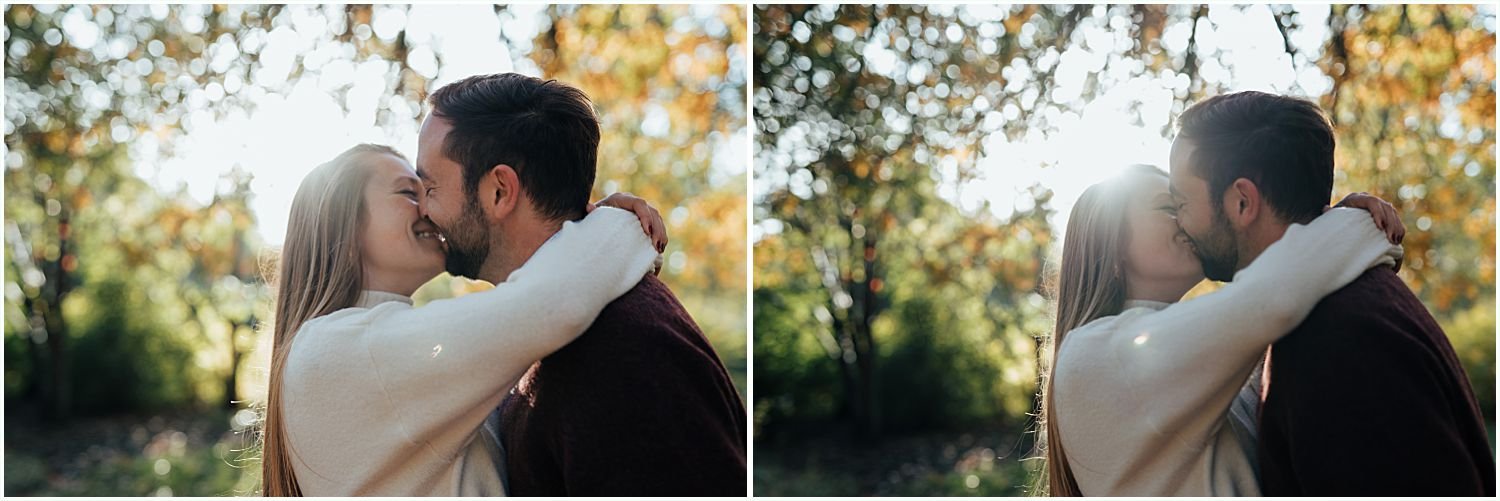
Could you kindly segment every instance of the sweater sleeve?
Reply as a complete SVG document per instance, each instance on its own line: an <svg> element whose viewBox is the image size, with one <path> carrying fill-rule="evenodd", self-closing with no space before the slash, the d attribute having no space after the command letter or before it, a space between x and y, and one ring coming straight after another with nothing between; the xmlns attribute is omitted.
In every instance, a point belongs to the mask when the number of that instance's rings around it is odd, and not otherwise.
<svg viewBox="0 0 1500 501"><path fill-rule="evenodd" d="M478 427L504 393L532 363L567 344L585 331L606 305L632 288L649 270L656 253L633 214L613 208L598 208L580 222L568 222L505 282L496 285L493 289L433 302L419 308L390 308L386 313L373 315L364 336L370 359L387 397L398 410L403 430L416 443L458 428Z"/></svg>
<svg viewBox="0 0 1500 501"><path fill-rule="evenodd" d="M1306 225L1293 224L1249 266L1237 273L1233 281L1218 291L1185 301L1150 314L1123 317L1111 341L1111 350L1122 362L1124 381L1151 402L1142 405L1146 425L1159 432L1198 434L1209 433L1220 419L1202 419L1206 408L1222 416L1248 377L1256 361L1272 342L1291 331L1309 314L1322 297L1343 287L1372 266L1393 264L1401 248L1390 243L1364 210L1335 208ZM1184 429L1196 425L1203 429Z"/></svg>

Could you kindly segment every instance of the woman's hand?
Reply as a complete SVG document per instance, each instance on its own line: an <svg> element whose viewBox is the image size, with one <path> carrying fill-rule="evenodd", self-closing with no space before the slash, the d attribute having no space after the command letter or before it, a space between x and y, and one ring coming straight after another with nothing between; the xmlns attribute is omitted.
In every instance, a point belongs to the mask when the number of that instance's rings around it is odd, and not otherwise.
<svg viewBox="0 0 1500 501"><path fill-rule="evenodd" d="M663 252L668 241L663 219L656 209L644 200L629 193L621 192L612 194L601 200L587 205L587 211L592 212L597 206L607 206L626 210L635 214L638 218L646 235L652 240L654 246L658 253ZM658 258L654 273L659 273L662 261Z"/></svg>
<svg viewBox="0 0 1500 501"><path fill-rule="evenodd" d="M1391 243L1399 244L1404 240L1405 230L1404 224L1400 221L1398 213L1393 205L1377 197L1364 192L1350 193L1336 205L1340 207L1350 207L1363 209L1370 213L1374 220L1376 227L1385 232Z"/></svg>

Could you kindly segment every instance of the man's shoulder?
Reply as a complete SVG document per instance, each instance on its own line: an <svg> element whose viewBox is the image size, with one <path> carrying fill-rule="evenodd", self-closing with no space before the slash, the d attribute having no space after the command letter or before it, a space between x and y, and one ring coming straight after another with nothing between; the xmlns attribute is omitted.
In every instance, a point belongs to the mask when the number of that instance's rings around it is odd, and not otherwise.
<svg viewBox="0 0 1500 501"><path fill-rule="evenodd" d="M1390 267L1378 266L1368 270L1348 284L1321 299L1294 332L1309 331L1331 331L1346 330L1338 327L1366 329L1389 328L1391 323L1406 323L1398 321L1403 317L1426 313L1426 308Z"/></svg>
<svg viewBox="0 0 1500 501"><path fill-rule="evenodd" d="M1367 270L1350 283L1328 295L1318 304L1314 311L1331 308L1354 307L1369 307L1372 303L1385 304L1416 299L1410 290L1390 266L1377 266Z"/></svg>
<svg viewBox="0 0 1500 501"><path fill-rule="evenodd" d="M699 351L708 344L699 328L669 288L655 276L648 276L632 289L606 306L594 322L579 338L549 358L553 360L591 359L590 363L634 363L644 358L671 356L682 350Z"/></svg>
<svg viewBox="0 0 1500 501"><path fill-rule="evenodd" d="M1349 284L1322 299L1299 326L1276 343L1276 351L1288 356L1299 353L1315 359L1324 356L1336 356L1347 360L1352 353L1366 354L1366 360L1374 362L1388 356L1405 356L1432 351L1433 338L1442 336L1441 330L1421 302L1389 267L1379 266L1367 271Z"/></svg>
<svg viewBox="0 0 1500 501"><path fill-rule="evenodd" d="M654 275L648 275L631 289L607 305L601 312L591 329L616 323L625 322L635 324L650 323L660 318L678 313L682 308L675 295L666 284Z"/></svg>

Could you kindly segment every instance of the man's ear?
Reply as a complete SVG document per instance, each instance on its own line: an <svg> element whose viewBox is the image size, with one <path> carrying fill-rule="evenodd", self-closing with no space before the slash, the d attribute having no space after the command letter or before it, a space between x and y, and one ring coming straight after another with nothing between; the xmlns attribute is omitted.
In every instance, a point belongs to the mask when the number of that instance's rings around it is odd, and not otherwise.
<svg viewBox="0 0 1500 501"><path fill-rule="evenodd" d="M1264 206L1257 186L1251 181L1245 178L1238 178L1228 187L1223 198L1224 212L1233 225L1240 228L1248 227L1257 220Z"/></svg>
<svg viewBox="0 0 1500 501"><path fill-rule="evenodd" d="M512 167L506 164L497 164L481 178L477 190L477 197L481 209L489 221L496 222L502 220L512 213L519 205L519 196L521 192L517 174Z"/></svg>

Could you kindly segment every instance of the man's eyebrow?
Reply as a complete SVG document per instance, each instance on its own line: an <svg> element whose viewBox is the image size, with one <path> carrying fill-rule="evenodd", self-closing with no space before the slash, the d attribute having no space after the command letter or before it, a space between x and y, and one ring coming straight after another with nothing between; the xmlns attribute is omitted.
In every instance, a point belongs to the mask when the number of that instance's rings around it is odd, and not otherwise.
<svg viewBox="0 0 1500 501"><path fill-rule="evenodd" d="M424 181L428 181L431 179L426 172L420 165L415 170L420 180Z"/></svg>

